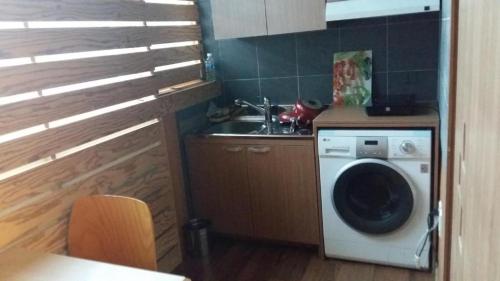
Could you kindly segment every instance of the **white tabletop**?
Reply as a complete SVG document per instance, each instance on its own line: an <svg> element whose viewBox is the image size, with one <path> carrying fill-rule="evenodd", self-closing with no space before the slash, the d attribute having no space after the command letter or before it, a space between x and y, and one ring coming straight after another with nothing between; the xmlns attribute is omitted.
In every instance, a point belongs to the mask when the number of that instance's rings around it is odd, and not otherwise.
<svg viewBox="0 0 500 281"><path fill-rule="evenodd" d="M20 249L15 249L0 253L0 280L11 281L188 281L190 280L182 276L162 273L123 266L87 260L64 256L37 252L33 252Z"/></svg>

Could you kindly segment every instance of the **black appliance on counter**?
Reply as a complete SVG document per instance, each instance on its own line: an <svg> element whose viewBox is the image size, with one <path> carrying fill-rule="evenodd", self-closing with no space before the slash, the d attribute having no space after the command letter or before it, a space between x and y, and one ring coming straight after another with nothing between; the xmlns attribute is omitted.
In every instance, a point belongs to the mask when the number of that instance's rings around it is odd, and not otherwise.
<svg viewBox="0 0 500 281"><path fill-rule="evenodd" d="M380 99L374 98L372 102L372 106L366 107L366 111L367 115L372 116L393 116L410 115L414 115L416 110L415 99L415 94L402 94L400 95L395 95L387 97L384 97L384 99Z"/></svg>

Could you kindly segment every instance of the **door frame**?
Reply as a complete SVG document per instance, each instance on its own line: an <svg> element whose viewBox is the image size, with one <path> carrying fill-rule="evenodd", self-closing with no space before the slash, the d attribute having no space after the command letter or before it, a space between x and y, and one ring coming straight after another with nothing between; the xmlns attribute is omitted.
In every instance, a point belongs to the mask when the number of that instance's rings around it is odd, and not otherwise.
<svg viewBox="0 0 500 281"><path fill-rule="evenodd" d="M443 170L443 163L441 163L441 169L440 194L439 198L442 203L443 212L442 225L439 226L444 227L443 236L439 239L438 254L438 263L439 261L437 280L442 281L450 281L451 259L452 230L453 206L454 153L455 149L455 132L456 110L457 69L458 47L459 6L459 0L451 0L451 16L450 20L451 32L450 45L451 43L450 56L450 65L448 101L448 113L447 132L448 136L447 147L441 149L447 153L446 166L446 170Z"/></svg>

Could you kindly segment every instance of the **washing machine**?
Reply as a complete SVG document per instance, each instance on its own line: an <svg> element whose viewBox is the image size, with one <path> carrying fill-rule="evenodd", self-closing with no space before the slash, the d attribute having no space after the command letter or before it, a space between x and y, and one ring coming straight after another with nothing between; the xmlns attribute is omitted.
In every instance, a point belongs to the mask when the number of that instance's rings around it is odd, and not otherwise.
<svg viewBox="0 0 500 281"><path fill-rule="evenodd" d="M318 131L318 147L320 170L323 229L325 253L327 257L419 269L429 269L431 243L428 239L429 225L428 218L431 208L432 148L432 134L430 130L359 130L330 129Z"/></svg>

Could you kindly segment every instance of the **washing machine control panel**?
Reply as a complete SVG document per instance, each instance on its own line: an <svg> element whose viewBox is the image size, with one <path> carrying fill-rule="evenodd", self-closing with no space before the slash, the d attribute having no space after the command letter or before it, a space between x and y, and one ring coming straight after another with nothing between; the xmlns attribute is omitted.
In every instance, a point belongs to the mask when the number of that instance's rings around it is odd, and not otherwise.
<svg viewBox="0 0 500 281"><path fill-rule="evenodd" d="M356 158L376 158L387 159L388 155L388 137L383 137L377 136L379 137L356 137Z"/></svg>
<svg viewBox="0 0 500 281"><path fill-rule="evenodd" d="M431 159L432 149L431 135L430 131L422 131L418 130L412 131L406 131L358 130L324 130L319 133L318 143L319 153L320 157L349 158L368 158L391 159Z"/></svg>
<svg viewBox="0 0 500 281"><path fill-rule="evenodd" d="M431 144L429 138L421 137L414 137L410 138L406 137L390 137L388 141L389 141L389 151L388 158L404 158L406 159L411 158L431 158Z"/></svg>

